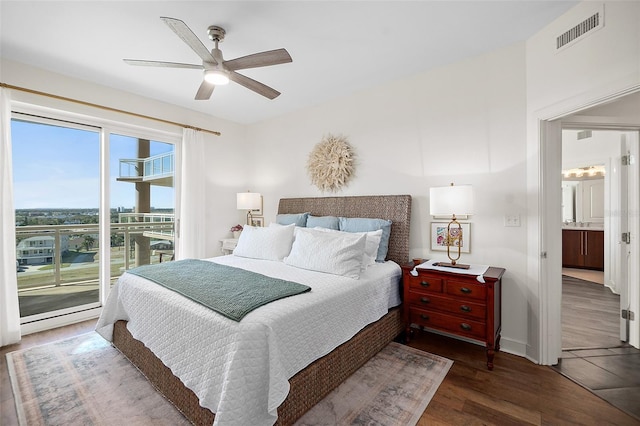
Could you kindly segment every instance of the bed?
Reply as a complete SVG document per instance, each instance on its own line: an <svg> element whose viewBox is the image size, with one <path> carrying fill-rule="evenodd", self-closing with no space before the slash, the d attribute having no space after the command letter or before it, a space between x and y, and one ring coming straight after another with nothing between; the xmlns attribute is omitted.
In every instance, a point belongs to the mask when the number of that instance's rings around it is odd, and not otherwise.
<svg viewBox="0 0 640 426"><path fill-rule="evenodd" d="M292 375L285 373L289 378L285 401L277 407L277 425L293 424L293 423L375 354L403 331L400 307L385 310L379 319L374 320L330 352L312 361ZM308 211L315 216L336 216L383 219L392 220L387 259L402 264L407 262L411 203L411 197L407 195L387 196L327 197L280 199L278 214L295 214ZM176 405L191 422L198 425L211 425L216 419L212 411L201 406L202 392L198 387L195 392L184 385L183 381L193 387L184 376L180 379L146 346L154 346L134 338L136 327L127 327L126 321L117 321L113 326L112 343L138 367L160 392ZM269 311L268 307L261 311ZM279 301L275 303L288 303ZM268 368L273 368L271 363Z"/></svg>

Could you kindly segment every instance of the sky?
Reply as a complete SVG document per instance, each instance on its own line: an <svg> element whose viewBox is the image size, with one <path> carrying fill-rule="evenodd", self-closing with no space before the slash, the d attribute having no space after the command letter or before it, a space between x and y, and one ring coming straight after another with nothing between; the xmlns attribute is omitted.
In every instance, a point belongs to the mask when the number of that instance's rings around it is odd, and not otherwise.
<svg viewBox="0 0 640 426"><path fill-rule="evenodd" d="M12 148L15 209L62 208L98 208L100 187L99 180L99 163L100 139L98 131L84 130L22 121L12 120ZM116 179L119 175L119 160L137 158L137 138L118 135L110 135L110 199L109 204L111 208L120 207L132 208L135 204L135 189L133 183L117 182ZM156 208L172 208L174 204L174 189L152 186L151 205ZM172 151L174 145L151 141L151 155Z"/></svg>

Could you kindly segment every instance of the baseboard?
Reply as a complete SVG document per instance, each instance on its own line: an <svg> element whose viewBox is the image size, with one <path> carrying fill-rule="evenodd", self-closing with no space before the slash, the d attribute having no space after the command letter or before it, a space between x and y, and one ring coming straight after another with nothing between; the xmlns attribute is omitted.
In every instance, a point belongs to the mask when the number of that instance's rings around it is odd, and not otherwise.
<svg viewBox="0 0 640 426"><path fill-rule="evenodd" d="M537 361L532 359L526 355L526 350L527 346L526 342L519 342L501 336L500 341L500 352L503 352L522 357L534 363L538 364ZM454 335L434 329L428 329L428 332L454 338L469 343L485 347L485 343L483 342L462 336ZM412 323L412 328L420 330L421 328Z"/></svg>
<svg viewBox="0 0 640 426"><path fill-rule="evenodd" d="M99 317L102 309L101 307L78 312L71 313L51 318L27 323L21 325L21 334L26 335L72 324Z"/></svg>
<svg viewBox="0 0 640 426"><path fill-rule="evenodd" d="M532 362L539 364L536 360L531 359L526 353L527 346L526 342L521 342L509 339L502 336L500 342L500 351L525 358Z"/></svg>

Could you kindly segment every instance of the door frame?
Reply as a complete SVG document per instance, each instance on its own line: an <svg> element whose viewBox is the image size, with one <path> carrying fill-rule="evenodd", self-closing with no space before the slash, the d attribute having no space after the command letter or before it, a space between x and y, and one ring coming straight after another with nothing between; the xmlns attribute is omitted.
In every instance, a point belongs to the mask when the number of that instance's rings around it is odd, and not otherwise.
<svg viewBox="0 0 640 426"><path fill-rule="evenodd" d="M640 227L640 217L638 213L640 209L640 201L637 196L628 198L626 207L628 220L627 229L631 236L629 245L623 245L621 249L621 256L628 255L626 273L628 278L626 292L621 292L621 309L626 309L636 313L636 315L640 314L639 300L640 288L639 268L640 260L640 242L638 238ZM623 134L624 144L629 154L635 159L635 166L628 169L628 193L637 195L640 191L640 175L638 162L640 158L640 129ZM637 321L632 321L620 317L621 330L621 340L625 340L636 348L640 347L640 328Z"/></svg>
<svg viewBox="0 0 640 426"><path fill-rule="evenodd" d="M640 156L640 130L629 130L627 126L623 128L615 125L594 125L590 123L585 124L580 120L572 119L568 121L562 120L562 130L579 130L606 131L616 133L618 137L615 158L602 158L607 173L604 179L607 194L604 198L604 210L613 213L604 218L604 234L605 238L604 247L604 286L610 286L612 291L620 296L619 309L629 309L631 282L637 289L640 274L637 262L631 262L628 253L638 253L638 238L633 238L630 244L621 244L621 233L625 231L637 236L637 230L640 225L637 215L634 219L630 212L639 211L640 188L638 186L638 168L637 161ZM619 315L619 336L621 341L629 342L629 322ZM636 159L635 167L622 167L621 157L628 153Z"/></svg>
<svg viewBox="0 0 640 426"><path fill-rule="evenodd" d="M561 245L554 244L561 231L561 155L562 127L576 122L571 116L577 112L617 100L625 96L640 91L640 85L585 104L578 108L552 113L550 109L545 115L542 110L537 122L539 127L537 169L537 182L538 186L537 211L538 223L533 222L531 232L538 237L539 243L530 245L530 249L531 269L538 271L539 283L539 302L537 311L539 320L537 331L539 344L539 363L546 365L556 365L562 352L561 335L561 288L558 284L561 280ZM617 122L616 117L598 117L589 121L588 125L599 129L640 131L640 123L625 123ZM630 343L637 347L640 343L640 329L636 320L631 324ZM630 308L638 314L638 300L630 300ZM638 282L638 273L634 277L630 275L631 282ZM630 291L630 296L639 292ZM637 199L640 194L635 194Z"/></svg>

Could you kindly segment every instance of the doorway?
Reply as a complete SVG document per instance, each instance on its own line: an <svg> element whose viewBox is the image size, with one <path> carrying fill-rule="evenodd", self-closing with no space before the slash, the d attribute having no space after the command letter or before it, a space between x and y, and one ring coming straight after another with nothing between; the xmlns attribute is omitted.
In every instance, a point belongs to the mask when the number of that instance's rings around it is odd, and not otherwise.
<svg viewBox="0 0 640 426"><path fill-rule="evenodd" d="M538 209L539 223L532 223L531 230L538 233L539 239L530 246L534 250L539 249L540 262L532 258L531 267L540 269L540 303L539 307L540 323L539 333L541 345L540 350L540 363L547 365L556 365L562 352L561 333L561 310L562 296L561 279L562 275L561 246L557 242L562 228L561 185L561 136L563 127L582 127L586 126L603 130L625 130L638 140L640 128L640 86L636 86L635 91L628 90L626 95L612 95L607 98L601 98L599 103L586 104L582 109L576 109L563 115L556 112L543 112L540 119L539 148L540 159L537 177L540 190ZM626 246L618 245L620 254L628 259L628 269L621 269L620 274L627 274L629 278L620 276L618 282L630 282L628 299L621 301L621 305L629 307L626 309L637 314L640 305L639 274L638 235L640 216L636 214L640 209L637 204L640 193L637 176L628 181L634 183L627 192L634 195L635 207L629 207L634 220L630 221L630 244ZM629 323L629 343L636 348L640 345L640 328L637 320ZM637 152L634 158L637 166L638 158ZM627 211L619 217L627 217ZM616 244L620 240L611 238Z"/></svg>
<svg viewBox="0 0 640 426"><path fill-rule="evenodd" d="M620 269L626 266L626 259L622 259L618 254L620 242L616 237L620 234L619 206L628 193L622 192L619 161L625 150L621 141L624 137L624 132L616 130L603 130L584 128L568 128L562 127L562 295L562 350L589 349L616 347L621 346L626 338L626 329L621 333L618 317L621 308L620 293L622 284L618 279Z"/></svg>
<svg viewBox="0 0 640 426"><path fill-rule="evenodd" d="M622 234L638 228L637 206L639 197L638 176L639 132L615 129L567 130L562 126L562 151L563 179L572 183L579 182L575 206L575 217L563 217L563 253L567 250L565 234L579 232L584 235L582 254L593 254L588 243L594 244L589 234L603 232L607 237L601 240L603 261L594 263L592 258L573 271L565 269L567 258L563 255L561 320L562 328L562 355L553 368L565 376L578 383L612 404L640 420L640 413L637 402L640 397L640 389L635 371L640 350L630 346L630 322L620 316L621 310L629 308L629 294L638 294L637 264L630 256L637 252L637 237L634 244L627 244ZM598 163L604 164L600 171L591 165ZM593 230L601 227L602 231Z"/></svg>

